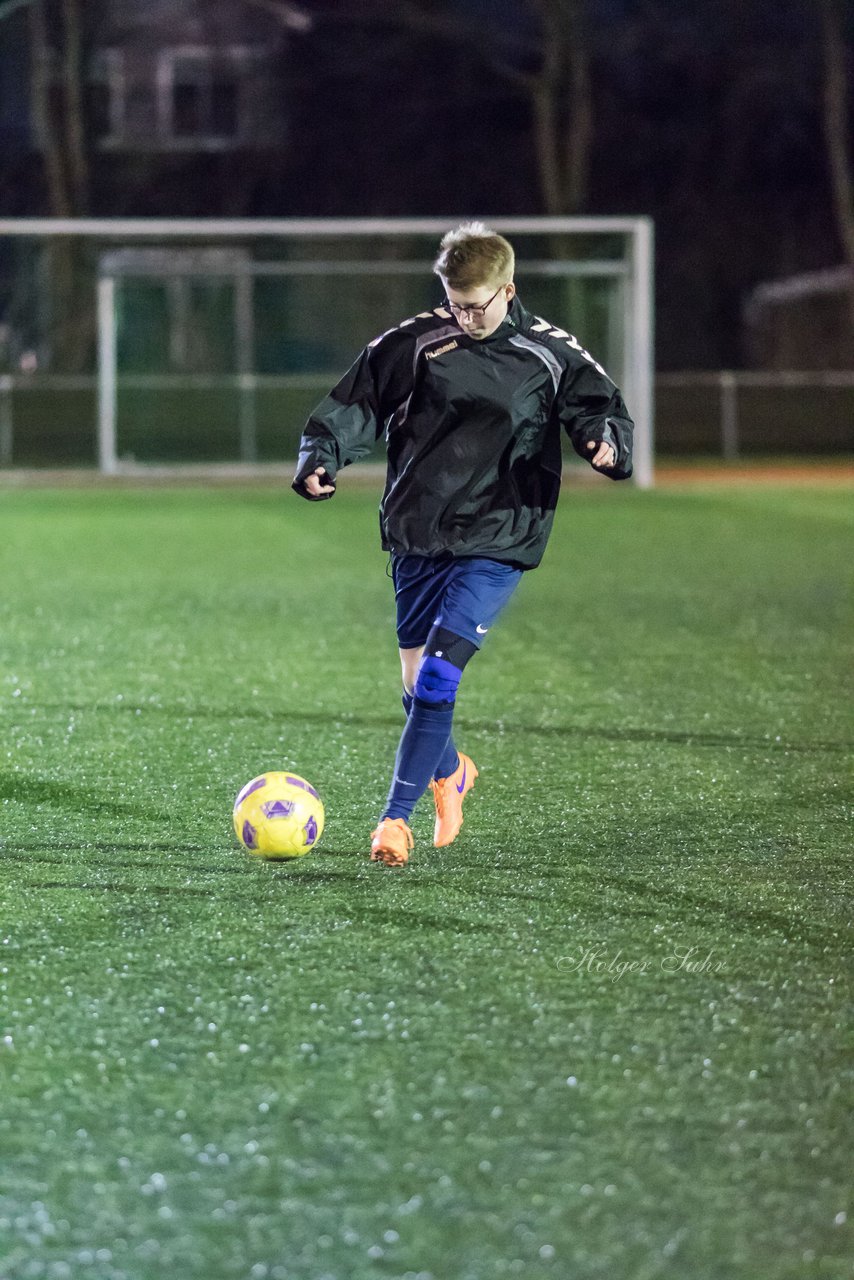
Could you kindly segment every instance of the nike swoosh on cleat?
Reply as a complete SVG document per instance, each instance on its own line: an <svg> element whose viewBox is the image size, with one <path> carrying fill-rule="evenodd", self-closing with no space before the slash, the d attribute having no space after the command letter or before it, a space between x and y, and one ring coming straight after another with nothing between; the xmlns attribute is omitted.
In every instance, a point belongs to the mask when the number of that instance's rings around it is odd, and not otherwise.
<svg viewBox="0 0 854 1280"><path fill-rule="evenodd" d="M462 778L461 783L457 785L457 789L458 793L462 794L465 786L466 776L466 765L464 765L463 775Z"/></svg>

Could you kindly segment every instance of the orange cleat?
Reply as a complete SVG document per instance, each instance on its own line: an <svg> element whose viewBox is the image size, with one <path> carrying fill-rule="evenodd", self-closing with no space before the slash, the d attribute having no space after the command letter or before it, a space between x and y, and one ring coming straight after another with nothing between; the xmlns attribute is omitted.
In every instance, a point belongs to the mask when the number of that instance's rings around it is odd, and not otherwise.
<svg viewBox="0 0 854 1280"><path fill-rule="evenodd" d="M399 867L407 865L409 858L409 851L414 847L414 840L411 830L403 819L384 818L379 822L378 826L372 833L371 853L370 857L372 861L383 862L386 866Z"/></svg>
<svg viewBox="0 0 854 1280"><path fill-rule="evenodd" d="M433 845L438 848L450 845L456 838L463 823L462 804L466 795L473 787L479 772L471 759L460 752L458 769L448 778L435 780L430 783L435 805L436 813Z"/></svg>

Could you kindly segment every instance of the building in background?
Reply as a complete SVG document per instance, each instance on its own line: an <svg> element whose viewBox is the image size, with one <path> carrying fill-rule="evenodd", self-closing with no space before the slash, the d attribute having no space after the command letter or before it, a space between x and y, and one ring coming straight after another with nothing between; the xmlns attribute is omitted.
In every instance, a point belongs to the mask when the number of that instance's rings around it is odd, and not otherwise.
<svg viewBox="0 0 854 1280"><path fill-rule="evenodd" d="M854 369L854 267L841 266L830 269L800 273L787 278L758 285L747 297L744 312L746 346L752 366L760 369L845 370Z"/></svg>
<svg viewBox="0 0 854 1280"><path fill-rule="evenodd" d="M91 125L97 146L102 150L132 152L221 151L281 147L286 128L279 83L280 63L286 39L285 25L246 0L150 0L143 6L132 0L104 0L105 22L90 56L87 76Z"/></svg>
<svg viewBox="0 0 854 1280"><path fill-rule="evenodd" d="M94 150L118 153L208 152L281 148L287 127L282 90L282 63L290 32L309 29L311 20L297 6L282 2L273 12L252 0L101 0L83 6L58 0L42 5L43 35L27 3L4 27L2 47L3 88L0 92L0 127L5 141L47 149L58 118L80 110L87 145ZM38 102L41 86L46 90L47 103Z"/></svg>

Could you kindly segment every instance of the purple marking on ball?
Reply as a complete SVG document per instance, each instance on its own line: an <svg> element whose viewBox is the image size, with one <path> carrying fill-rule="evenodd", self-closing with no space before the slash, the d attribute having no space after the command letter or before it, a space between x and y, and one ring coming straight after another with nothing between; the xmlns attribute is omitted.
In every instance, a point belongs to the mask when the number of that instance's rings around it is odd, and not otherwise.
<svg viewBox="0 0 854 1280"><path fill-rule="evenodd" d="M279 818L284 818L290 816L293 812L295 805L292 801L276 800L265 802L261 807L263 813L268 819Z"/></svg>
<svg viewBox="0 0 854 1280"><path fill-rule="evenodd" d="M248 849L255 849L257 846L257 834L256 830L248 820L244 822L242 830L242 841Z"/></svg>
<svg viewBox="0 0 854 1280"><path fill-rule="evenodd" d="M237 809L244 800L251 794L265 785L267 781L266 775L250 781L239 793L235 802L234 808Z"/></svg>
<svg viewBox="0 0 854 1280"><path fill-rule="evenodd" d="M315 798L319 799L320 797L314 788L302 779L291 775L287 775L286 780L289 784L302 789L308 792Z"/></svg>
<svg viewBox="0 0 854 1280"><path fill-rule="evenodd" d="M311 845L317 840L318 832L318 825L314 816L310 816L303 829L304 829L306 844Z"/></svg>

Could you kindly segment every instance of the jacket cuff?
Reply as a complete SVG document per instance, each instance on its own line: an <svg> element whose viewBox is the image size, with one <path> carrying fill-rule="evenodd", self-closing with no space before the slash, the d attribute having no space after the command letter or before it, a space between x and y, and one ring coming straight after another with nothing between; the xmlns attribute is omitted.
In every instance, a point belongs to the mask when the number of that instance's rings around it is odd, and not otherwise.
<svg viewBox="0 0 854 1280"><path fill-rule="evenodd" d="M632 473L632 465L630 449L624 444L623 435L617 423L610 419L605 419L601 429L593 436L594 442L608 444L614 449L614 463L612 467L600 469L601 473L613 479L620 479L629 478Z"/></svg>
<svg viewBox="0 0 854 1280"><path fill-rule="evenodd" d="M323 468L332 481L336 479L337 469L333 461L316 450L301 450L299 454L292 487L300 492L306 478L319 467Z"/></svg>

